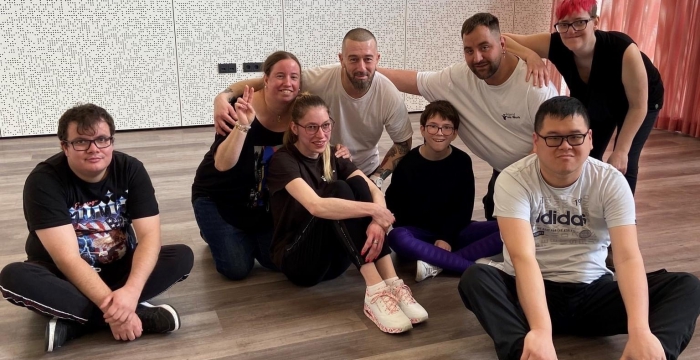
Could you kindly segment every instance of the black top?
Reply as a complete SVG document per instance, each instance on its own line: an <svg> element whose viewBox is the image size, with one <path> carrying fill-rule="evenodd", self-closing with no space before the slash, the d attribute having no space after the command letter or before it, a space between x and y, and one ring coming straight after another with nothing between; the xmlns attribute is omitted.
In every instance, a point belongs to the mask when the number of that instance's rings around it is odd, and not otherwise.
<svg viewBox="0 0 700 360"><path fill-rule="evenodd" d="M137 241L131 226L132 219L149 217L160 214L151 181L143 165L139 160L118 151L113 151L112 160L107 169L106 178L96 183L88 183L77 177L69 167L66 156L61 152L38 164L30 174L25 183L23 195L24 215L30 232L26 243L25 250L30 261L54 262L36 234L36 230L46 229L71 224L76 234L76 248L84 260L92 266L98 267L116 261L133 250Z"/></svg>
<svg viewBox="0 0 700 360"><path fill-rule="evenodd" d="M617 124L622 124L629 108L629 104L622 81L622 66L624 53L630 44L634 43L632 39L624 33L612 31L608 32L595 30L596 41L589 79L587 84L582 81L576 66L573 53L563 44L560 33L552 33L548 57L555 65L557 69L562 75L570 89L571 96L580 100L587 108L592 121L612 121ZM648 79L648 110L662 109L664 90L660 74L646 54L641 53Z"/></svg>
<svg viewBox="0 0 700 360"><path fill-rule="evenodd" d="M419 153L420 145L410 151L401 161L393 172L391 184L386 191L386 197L387 207L393 212L396 219L394 227L412 226L431 231L437 235L440 239L452 244L462 229L470 223L473 210L475 193L475 184L471 158L468 154L452 146L452 152L444 159L436 161L427 160Z"/></svg>
<svg viewBox="0 0 700 360"><path fill-rule="evenodd" d="M214 154L226 137L216 134L214 142L197 169L192 189L192 200L201 197L207 197L214 201L220 214L225 221L237 228L248 231L252 231L272 227L272 219L269 210L268 193L266 184L267 166L272 155L282 144L284 132L274 132L264 127L256 118L251 124L251 128L247 133L237 164L230 169L222 172L215 168Z"/></svg>
<svg viewBox="0 0 700 360"><path fill-rule="evenodd" d="M272 158L269 169L268 185L271 197L271 205L275 228L272 246L272 260L277 266L281 266L282 255L284 247L291 242L303 223L308 217L308 211L294 198L286 191L285 186L296 178L302 178L320 197L328 183L323 175L323 161L321 155L315 160L302 155L295 145L280 148ZM332 151L331 166L333 170L332 180L346 179L358 169L349 159L336 158Z"/></svg>

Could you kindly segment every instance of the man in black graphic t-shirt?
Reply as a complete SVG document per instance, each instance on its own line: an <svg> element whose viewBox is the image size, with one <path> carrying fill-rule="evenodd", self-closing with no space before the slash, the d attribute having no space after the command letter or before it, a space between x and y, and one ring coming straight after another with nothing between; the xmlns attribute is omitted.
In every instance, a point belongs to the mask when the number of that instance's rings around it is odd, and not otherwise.
<svg viewBox="0 0 700 360"><path fill-rule="evenodd" d="M26 180L23 196L25 218L30 232L26 244L27 262L8 264L0 274L0 289L4 298L13 303L52 317L46 327L45 351L52 351L67 341L95 328L108 324L116 340L133 340L142 334L175 331L181 324L177 313L169 304L155 306L145 302L166 290L173 284L186 278L193 264L192 250L184 245L161 246L159 212L154 190L143 164L135 158L113 150L115 128L112 117L103 109L91 103L70 108L59 120L58 135L63 151L38 164Z"/></svg>

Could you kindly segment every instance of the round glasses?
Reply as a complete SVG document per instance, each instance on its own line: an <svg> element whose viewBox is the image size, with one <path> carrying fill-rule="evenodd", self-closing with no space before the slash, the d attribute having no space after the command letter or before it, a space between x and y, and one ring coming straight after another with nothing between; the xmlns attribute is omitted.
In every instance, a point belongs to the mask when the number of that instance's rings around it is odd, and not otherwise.
<svg viewBox="0 0 700 360"><path fill-rule="evenodd" d="M570 23L563 22L559 22L553 25L558 33L567 33L571 26L575 31L580 31L584 30L587 26L588 22L594 18L590 18L588 19L577 20Z"/></svg>
<svg viewBox="0 0 700 360"><path fill-rule="evenodd" d="M450 135L454 133L454 127L450 125L448 125L440 127L436 125L432 124L428 124L424 126L426 130L429 134L434 135L438 133L438 131L441 131L443 135L447 135L446 136Z"/></svg>
<svg viewBox="0 0 700 360"><path fill-rule="evenodd" d="M113 144L114 137L99 137L92 140L85 139L81 139L70 141L63 141L63 143L70 144L74 150L79 151L87 151L94 142L96 147L100 149L108 147Z"/></svg>
<svg viewBox="0 0 700 360"><path fill-rule="evenodd" d="M298 126L304 128L306 133L309 135L315 135L319 130L319 129L323 131L325 133L329 133L332 129L334 124L334 120L330 118L328 119L330 120L320 125L314 124L305 125L295 124Z"/></svg>
<svg viewBox="0 0 700 360"><path fill-rule="evenodd" d="M563 142L565 138L569 145L574 146L578 146L584 143L587 134L573 134L565 136L542 136L537 133L537 136L545 140L545 144L549 147L559 147Z"/></svg>

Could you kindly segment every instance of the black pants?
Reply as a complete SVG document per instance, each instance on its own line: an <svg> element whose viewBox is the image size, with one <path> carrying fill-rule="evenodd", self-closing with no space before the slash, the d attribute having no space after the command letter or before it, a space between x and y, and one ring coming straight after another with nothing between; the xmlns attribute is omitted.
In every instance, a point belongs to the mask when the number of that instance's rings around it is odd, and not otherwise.
<svg viewBox="0 0 700 360"><path fill-rule="evenodd" d="M637 177L639 169L639 160L643 146L648 138L659 114L660 110L649 110L642 124L633 139L628 155L628 162L625 177L634 195L636 189ZM593 131L593 147L590 156L599 160L603 160L604 153L612 137L613 132L617 129L618 133L615 139L615 145L619 136L619 132L622 126L622 121L618 124L611 123L603 124L597 123L592 119L591 127Z"/></svg>
<svg viewBox="0 0 700 360"><path fill-rule="evenodd" d="M308 220L301 223L301 227L293 242L284 249L282 264L282 271L290 281L300 286L313 286L324 280L329 280L339 276L347 270L352 262L358 268L366 263L360 252L367 239L366 230L371 221L370 217L341 220L331 220L315 217L308 213ZM350 177L347 181L337 180L328 185L321 196L325 198L339 198L347 200L368 202L372 201L370 190L365 180L361 176ZM385 241L378 259L392 252Z"/></svg>
<svg viewBox="0 0 700 360"><path fill-rule="evenodd" d="M496 180L500 173L497 170L493 169L492 176L488 184L487 190L487 194L483 197L482 201L484 206L485 219L488 221L494 221L497 219L493 217L495 207L494 200L493 200L495 184Z"/></svg>
<svg viewBox="0 0 700 360"><path fill-rule="evenodd" d="M0 273L0 290L4 298L16 305L29 308L43 315L76 321L80 323L98 326L105 323L100 308L84 295L71 283L66 278L53 263L35 262L15 262L7 265ZM177 282L184 280L189 274L193 264L193 254L191 249L185 245L177 244L162 247L156 264L142 291L139 302L148 300L165 291ZM130 273L133 257L131 253L115 263L103 266L99 273L102 280L113 290L124 287Z"/></svg>
<svg viewBox="0 0 700 360"><path fill-rule="evenodd" d="M467 269L459 284L459 292L466 307L474 313L485 330L493 339L499 359L520 359L523 350L524 340L529 328L525 315L518 301L515 278L491 266L477 264ZM545 282L545 292L554 334L564 334L586 336L607 336L627 333L627 315L617 282L608 274L590 284ZM647 274L649 290L649 322L652 333L659 339L669 360L676 359L691 340L700 310L700 280L688 273L669 273L664 270Z"/></svg>

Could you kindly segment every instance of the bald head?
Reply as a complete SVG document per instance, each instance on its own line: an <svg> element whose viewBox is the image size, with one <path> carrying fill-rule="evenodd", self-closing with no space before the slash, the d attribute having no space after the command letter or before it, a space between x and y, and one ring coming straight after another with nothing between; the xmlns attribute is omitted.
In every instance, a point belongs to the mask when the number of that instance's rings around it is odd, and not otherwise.
<svg viewBox="0 0 700 360"><path fill-rule="evenodd" d="M376 39L374 35L369 30L362 28L356 28L351 30L344 36L342 44L342 50L344 53L347 40L358 42L364 42L368 41L373 40L376 45Z"/></svg>

